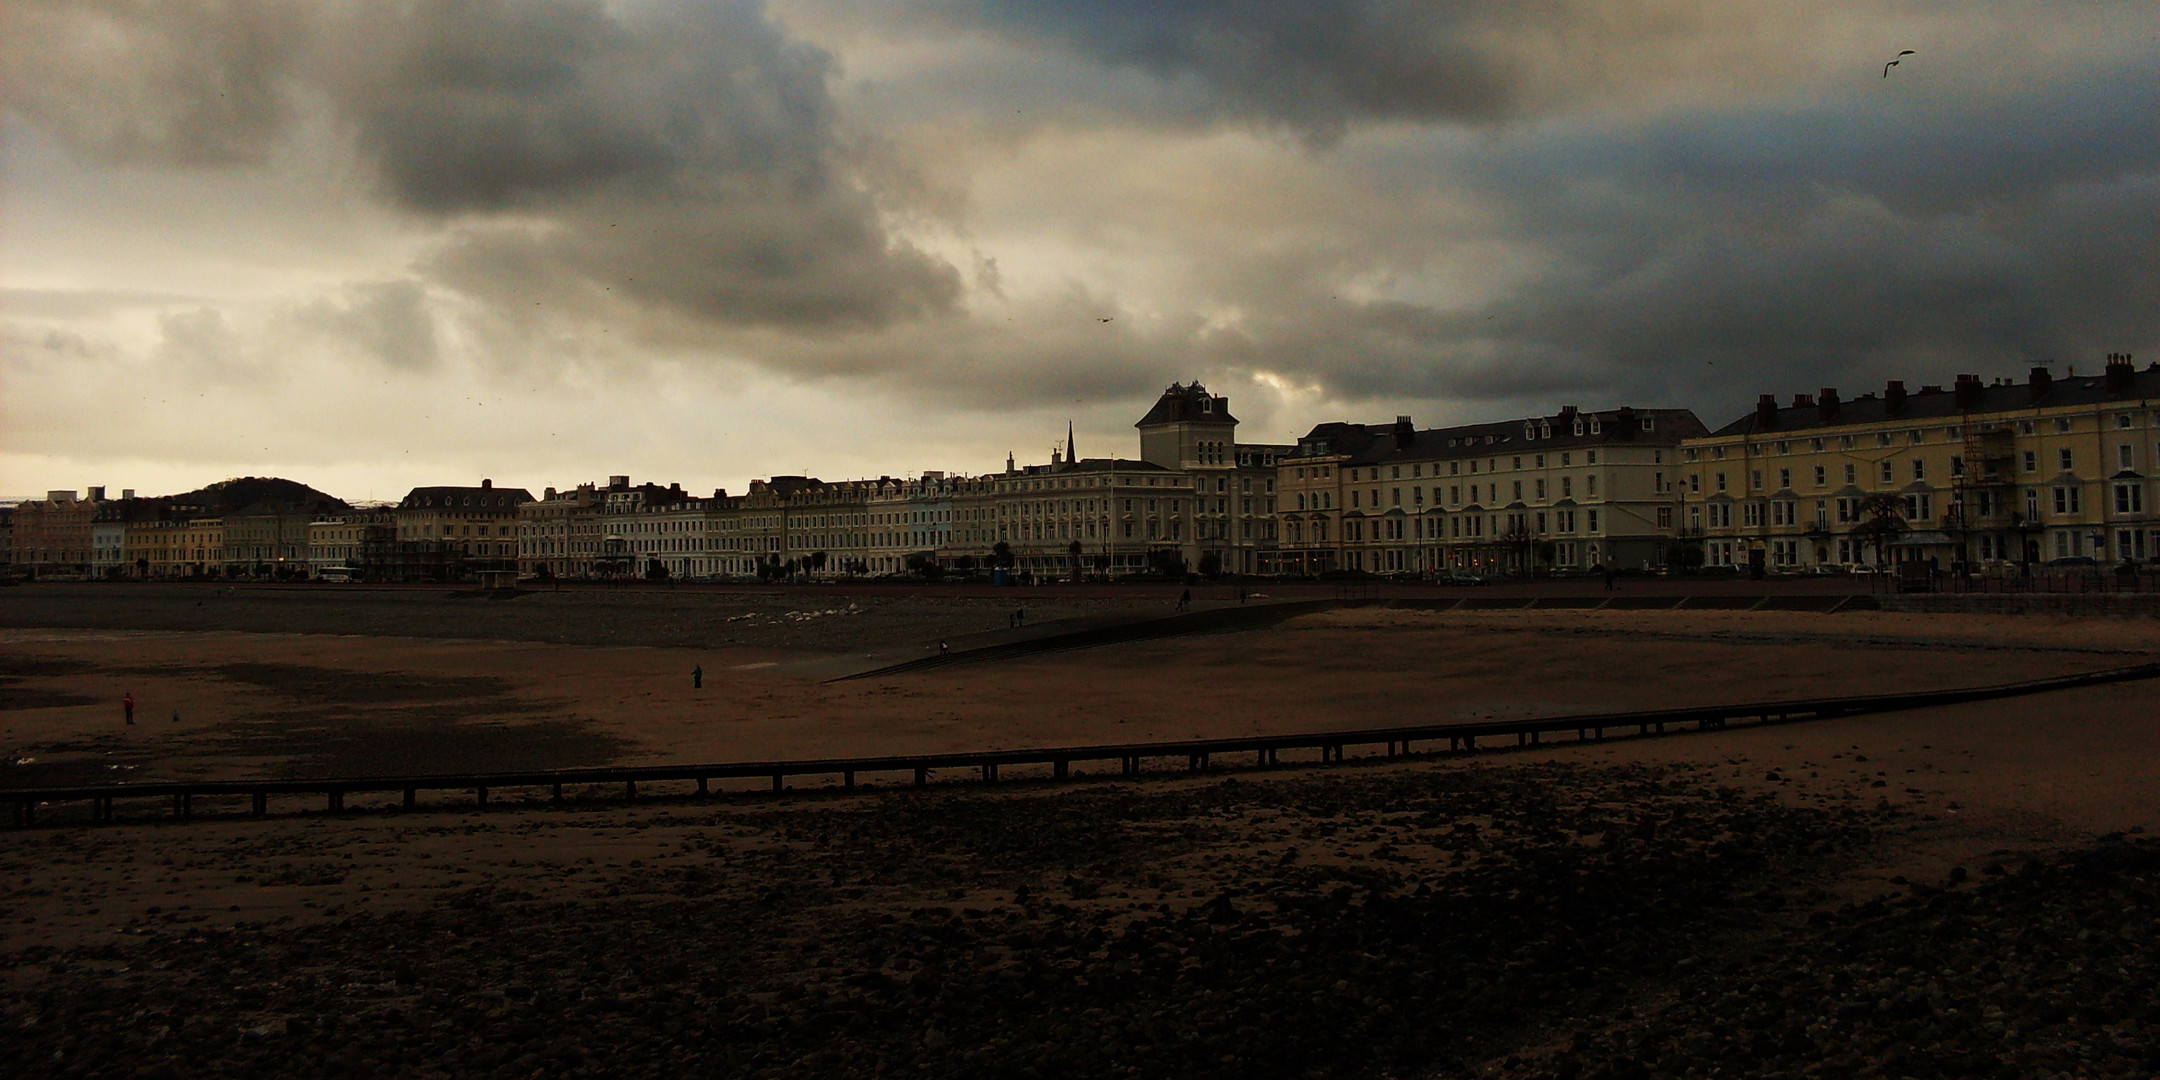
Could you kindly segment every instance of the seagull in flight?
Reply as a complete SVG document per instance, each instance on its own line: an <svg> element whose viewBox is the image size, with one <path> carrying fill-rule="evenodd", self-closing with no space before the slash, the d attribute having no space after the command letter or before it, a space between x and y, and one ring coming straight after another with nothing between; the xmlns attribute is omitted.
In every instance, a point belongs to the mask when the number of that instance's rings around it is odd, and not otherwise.
<svg viewBox="0 0 2160 1080"><path fill-rule="evenodd" d="M1887 78L1888 73L1890 68L1898 65L1902 57L1915 54L1915 50L1901 50L1895 58L1885 64L1883 71L1883 78Z"/></svg>

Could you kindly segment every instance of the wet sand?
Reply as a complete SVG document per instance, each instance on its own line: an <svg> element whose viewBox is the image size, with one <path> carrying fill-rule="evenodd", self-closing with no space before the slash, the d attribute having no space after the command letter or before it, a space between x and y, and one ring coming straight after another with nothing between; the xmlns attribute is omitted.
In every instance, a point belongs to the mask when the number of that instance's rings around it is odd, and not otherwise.
<svg viewBox="0 0 2160 1080"><path fill-rule="evenodd" d="M1686 986L1697 958L1795 949L1933 909L1937 889L1991 904L1998 870L2089 848L2101 834L2160 830L2160 734L2149 685L2127 684L1945 709L1453 758L1081 783L769 797L392 809L79 827L0 833L7 887L0 1031L43 1054L59 1045L27 1024L42 1012L83 1020L137 999L177 1034L121 1058L277 1070L314 1046L352 1048L354 1075L574 1072L624 1076L699 1060L749 1074L832 1075L918 1067L949 1075L1021 1075L991 1063L1110 1024L1128 1050L1094 1046L1072 1060L1100 1075L1136 1068L1239 1076L1259 1066L1239 1030L1342 986L1374 1058L1334 1039L1290 1040L1323 1075L1405 1075L1484 1064L1515 1075L1569 1075L1560 1045L1610 1063L1635 1051L1602 1035L1553 1041L1573 1018L1614 1033L1649 1021L1613 1011ZM0 746L60 769L130 775L252 775L404 766L415 760L711 760L1174 737L1968 685L2134 663L2160 652L2160 632L2141 622L1855 614L1541 612L1448 614L1356 609L1304 618L1271 631L1140 644L854 683L822 684L785 673L802 650L611 648L274 634L6 631L6 692L29 706L0 710ZM1558 953L1492 955L1408 917L1428 904L1498 919L1506 895L1580 896L1585 879L1632 903L1682 902L1673 875L1694 875L1718 898L1685 933L1577 898L1521 933ZM1339 933L1459 963L1484 990L1409 987L1392 967L1263 944ZM1537 1015L1535 1024L1489 1022L1457 1046L1434 1048L1373 1010L1466 1009L1481 993ZM377 1049L442 1017L472 1017L510 1050L498 1059L424 1039L410 1061ZM2085 1041L2075 1014L2052 1022L2036 994L2028 1058ZM315 958L272 993L249 989L261 950ZM478 970L446 956L385 960L383 949L465 940ZM1205 1055L1135 1019L1153 1009L1206 1034ZM971 1025L1007 989L1026 1039ZM1635 952L1614 954L1550 936L1576 923ZM588 953L577 928L642 944L639 954ZM134 731L118 725L116 677L144 703ZM1218 949L1227 933L1273 965L1247 970ZM1226 1011L1204 992L1241 986L1260 1012ZM568 976L514 943L577 956ZM1507 972L1573 971L1551 987ZM614 1029L652 1033L633 1054ZM1030 1027L1027 1009L1073 1027ZM823 1028L858 1013L890 1020Z"/></svg>

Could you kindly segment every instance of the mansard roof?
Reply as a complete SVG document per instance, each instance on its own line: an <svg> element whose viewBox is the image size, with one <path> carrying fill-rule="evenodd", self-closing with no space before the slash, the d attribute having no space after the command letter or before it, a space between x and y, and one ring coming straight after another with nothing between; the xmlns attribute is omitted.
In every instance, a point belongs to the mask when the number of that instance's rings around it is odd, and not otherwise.
<svg viewBox="0 0 2160 1080"><path fill-rule="evenodd" d="M2125 380L2111 391L2107 375L2052 377L2039 367L2026 382L2000 380L1990 384L1971 385L1961 405L1958 390L1929 385L1903 395L1899 404L1892 390L1826 404L1816 397L1801 395L1792 405L1756 410L1710 433L1715 437L1799 432L1814 429L1887 423L1953 420L1968 415L2012 413L2073 406L2160 399L2160 363L2122 372L2116 377Z"/></svg>

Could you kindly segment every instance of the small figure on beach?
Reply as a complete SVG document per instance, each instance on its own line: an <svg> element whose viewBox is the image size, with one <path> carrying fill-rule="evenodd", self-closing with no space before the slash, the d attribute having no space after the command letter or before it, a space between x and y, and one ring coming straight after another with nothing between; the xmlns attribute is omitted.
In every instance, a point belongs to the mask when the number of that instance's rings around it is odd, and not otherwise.
<svg viewBox="0 0 2160 1080"><path fill-rule="evenodd" d="M170 721L172 723L179 723L181 718L179 710L175 709L171 712Z"/></svg>
<svg viewBox="0 0 2160 1080"><path fill-rule="evenodd" d="M134 725L135 700L131 691L124 694L122 703L125 721L126 725Z"/></svg>
<svg viewBox="0 0 2160 1080"><path fill-rule="evenodd" d="M1183 591L1177 601L1176 610L1181 612L1190 610L1191 593L1188 589Z"/></svg>
<svg viewBox="0 0 2160 1080"><path fill-rule="evenodd" d="M703 673L701 665L694 665L692 673L693 685L693 689L702 689L702 684Z"/></svg>

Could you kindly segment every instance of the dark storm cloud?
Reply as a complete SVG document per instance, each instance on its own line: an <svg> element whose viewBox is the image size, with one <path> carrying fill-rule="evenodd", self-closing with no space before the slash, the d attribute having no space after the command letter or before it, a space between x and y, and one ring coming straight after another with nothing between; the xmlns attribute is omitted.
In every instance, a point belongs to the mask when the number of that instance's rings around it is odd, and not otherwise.
<svg viewBox="0 0 2160 1080"><path fill-rule="evenodd" d="M1492 119L1516 105L1519 73L1491 36L1509 21L1536 22L1553 15L1552 4L1506 12L1490 4L1357 0L1341 3L1271 0L1255 3L1163 3L1158 0L1097 0L1091 4L1033 0L974 4L931 3L927 5L1011 37L1053 43L1109 65L1132 67L1169 80L1190 78L1205 83L1230 109L1255 111L1313 128L1336 131L1346 119L1386 117Z"/></svg>
<svg viewBox="0 0 2160 1080"><path fill-rule="evenodd" d="M1458 0L1192 0L1166 3L1159 0L890 0L865 4L865 17L900 35L946 30L978 33L1028 49L1078 56L1107 69L1144 73L1158 84L1150 107L1133 118L1178 122L1197 112L1285 125L1324 145L1358 122L1388 120L1489 124L1535 114L1552 103L1688 80L1691 72L1721 67L1713 48L1721 35L1749 36L1775 13L1661 0L1550 0L1506 5ZM1781 68L1787 57L1771 54L1751 61L1757 74Z"/></svg>
<svg viewBox="0 0 2160 1080"><path fill-rule="evenodd" d="M2012 99L1894 110L1851 99L1798 116L1699 115L1634 131L1603 131L1535 140L1483 162L1477 178L1508 216L1501 228L1549 252L1548 269L1486 312L1527 367L1577 372L1597 382L1662 389L1676 398L1707 395L1732 409L1758 390L1811 388L1826 376L1943 378L1960 371L2007 373L2052 358L2092 362L2108 351L2150 346L2160 328L2160 119L2148 105L2160 95L2160 76L2127 67L2090 72Z"/></svg>

